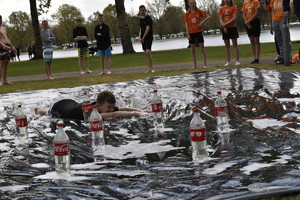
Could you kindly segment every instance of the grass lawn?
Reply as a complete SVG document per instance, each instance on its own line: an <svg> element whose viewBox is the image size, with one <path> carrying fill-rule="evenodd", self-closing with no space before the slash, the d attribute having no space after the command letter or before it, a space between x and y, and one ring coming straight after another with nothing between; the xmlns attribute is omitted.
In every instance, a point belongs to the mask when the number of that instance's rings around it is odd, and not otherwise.
<svg viewBox="0 0 300 200"><path fill-rule="evenodd" d="M0 94L33 90L56 88L81 86L98 84L110 82L135 80L155 76L169 76L199 71L203 71L219 69L232 68L233 66L226 67L222 66L204 69L186 69L166 71L160 71L153 73L113 74L109 76L90 76L85 76L66 78L53 80L25 81L14 82L12 85L0 86ZM156 65L180 63L191 63L192 59L190 49L181 49L177 50L156 51L152 52L153 60L153 64ZM44 74L43 60L29 60L31 61L16 62L10 63L8 69L8 77L12 77L41 74ZM143 53L137 53L133 54L117 54L111 56L112 64L112 69L145 66L146 62ZM53 60L53 73L72 72L79 72L78 62L78 58L62 58ZM224 47L206 47L208 63L211 60L225 60L225 51ZM269 64L259 64L254 66L260 68L285 71L295 71L300 72L299 64L288 67L271 63ZM261 45L261 56L275 56L275 47L273 43L265 43ZM252 54L250 45L239 45L241 58L252 57ZM98 55L97 57L90 57L90 69L93 70L100 69L100 63ZM202 60L200 50L198 47L197 50L198 60ZM294 45L293 52L297 52L298 45ZM246 64L238 67L250 67ZM231 56L234 56L233 51Z"/></svg>

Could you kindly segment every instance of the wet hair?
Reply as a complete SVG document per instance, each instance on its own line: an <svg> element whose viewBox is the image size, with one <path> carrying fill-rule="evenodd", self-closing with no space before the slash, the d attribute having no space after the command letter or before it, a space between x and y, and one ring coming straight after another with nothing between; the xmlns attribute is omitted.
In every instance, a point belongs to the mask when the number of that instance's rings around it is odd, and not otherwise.
<svg viewBox="0 0 300 200"><path fill-rule="evenodd" d="M140 5L139 8L140 9L144 8L146 11L146 7L144 5Z"/></svg>
<svg viewBox="0 0 300 200"><path fill-rule="evenodd" d="M115 104L116 102L115 96L114 96L112 92L108 91L102 91L104 92L100 92L97 97L96 103L97 103L101 105L105 103L106 102L111 104Z"/></svg>

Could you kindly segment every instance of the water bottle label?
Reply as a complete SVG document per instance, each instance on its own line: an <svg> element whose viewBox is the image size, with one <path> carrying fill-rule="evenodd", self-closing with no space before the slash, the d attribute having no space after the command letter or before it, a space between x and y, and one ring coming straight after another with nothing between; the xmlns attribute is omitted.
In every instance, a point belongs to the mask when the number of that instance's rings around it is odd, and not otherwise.
<svg viewBox="0 0 300 200"><path fill-rule="evenodd" d="M102 121L90 121L91 129L91 131L102 131L103 130L102 125Z"/></svg>
<svg viewBox="0 0 300 200"><path fill-rule="evenodd" d="M65 142L67 143L54 143L54 155L57 156L62 156L69 155L70 153L70 146L69 142Z"/></svg>
<svg viewBox="0 0 300 200"><path fill-rule="evenodd" d="M200 141L204 141L206 139L205 134L205 128L201 129L190 129L190 135L191 141L197 142Z"/></svg>
<svg viewBox="0 0 300 200"><path fill-rule="evenodd" d="M226 116L227 115L226 108L227 107L215 107L215 112L216 116Z"/></svg>
<svg viewBox="0 0 300 200"><path fill-rule="evenodd" d="M27 120L27 118L19 118L17 119L16 120L16 124L19 128L24 127L26 127L28 125Z"/></svg>
<svg viewBox="0 0 300 200"><path fill-rule="evenodd" d="M92 112L93 108L93 105L91 104L83 104L82 107L83 113L90 112Z"/></svg>
<svg viewBox="0 0 300 200"><path fill-rule="evenodd" d="M156 103L158 104L154 104L150 105L152 106L152 112L161 112L162 110L162 103Z"/></svg>

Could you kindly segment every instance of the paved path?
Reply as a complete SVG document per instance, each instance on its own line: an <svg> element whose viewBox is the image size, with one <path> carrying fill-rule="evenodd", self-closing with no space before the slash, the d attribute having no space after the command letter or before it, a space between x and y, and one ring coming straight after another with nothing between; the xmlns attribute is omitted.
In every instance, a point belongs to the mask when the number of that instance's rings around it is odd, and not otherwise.
<svg viewBox="0 0 300 200"><path fill-rule="evenodd" d="M154 67L155 72L171 70L185 69L192 68L192 63L178 63L180 64L176 64L156 65ZM146 71L147 67L145 66L141 66L143 67L132 67L128 68L112 69L112 74L119 74L138 73L142 73ZM45 74L41 74L39 75L22 76L14 77L8 77L9 81L13 82L20 81L41 80L45 80L46 78ZM89 74L82 75L78 72L57 73L53 74L58 78L72 77L85 76L94 76L99 74L101 70L96 70ZM208 67L218 66L222 66L227 62L224 60L218 60L214 61L209 61L208 63ZM274 55L270 57L264 57L260 58L260 63L272 63L274 59ZM240 60L241 64L248 64L250 68L256 66L254 65L249 64L253 59L254 58L243 58L241 59ZM198 62L198 66L201 66L201 62L202 61ZM231 66L234 68L234 65Z"/></svg>

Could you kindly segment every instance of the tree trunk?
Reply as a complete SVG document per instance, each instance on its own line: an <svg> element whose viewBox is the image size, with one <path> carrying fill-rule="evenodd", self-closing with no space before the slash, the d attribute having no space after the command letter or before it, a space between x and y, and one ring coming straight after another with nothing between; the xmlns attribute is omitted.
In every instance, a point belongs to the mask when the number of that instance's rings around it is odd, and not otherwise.
<svg viewBox="0 0 300 200"><path fill-rule="evenodd" d="M129 27L126 21L126 14L124 4L124 0L115 0L116 9L117 13L117 17L119 25L120 33L121 37L121 41L123 49L123 54L130 53L135 53L134 49L133 48L132 42L131 40Z"/></svg>
<svg viewBox="0 0 300 200"><path fill-rule="evenodd" d="M30 8L31 12L32 24L34 34L35 42L35 53L33 59L41 59L43 58L42 43L40 28L40 26L38 18L38 14L36 4L36 0L30 0Z"/></svg>

